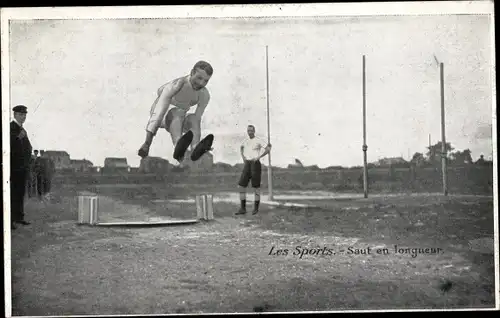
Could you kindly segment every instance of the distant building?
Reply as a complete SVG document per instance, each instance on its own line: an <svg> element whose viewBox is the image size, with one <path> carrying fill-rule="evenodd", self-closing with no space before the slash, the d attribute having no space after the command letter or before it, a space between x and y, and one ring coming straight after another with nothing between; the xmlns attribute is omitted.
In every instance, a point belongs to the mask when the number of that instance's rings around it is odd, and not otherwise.
<svg viewBox="0 0 500 318"><path fill-rule="evenodd" d="M107 168L128 168L129 166L126 158L117 158L109 157L104 159L104 167Z"/></svg>
<svg viewBox="0 0 500 318"><path fill-rule="evenodd" d="M93 167L93 163L91 161L84 159L82 160L77 159L73 160L70 160L70 164L72 169L75 171L86 172L91 171Z"/></svg>
<svg viewBox="0 0 500 318"><path fill-rule="evenodd" d="M72 168L71 164L70 155L65 151L48 150L44 152L44 155L49 158L54 162L55 168L57 170L70 169Z"/></svg>
<svg viewBox="0 0 500 318"><path fill-rule="evenodd" d="M406 160L401 157L396 157L392 158L384 158L377 160L379 161L374 164L377 166L387 166L401 164L406 164L407 162Z"/></svg>
<svg viewBox="0 0 500 318"><path fill-rule="evenodd" d="M127 158L119 158L109 157L104 159L104 166L102 170L106 172L106 171L110 172L111 171L130 171L130 167L127 162Z"/></svg>
<svg viewBox="0 0 500 318"><path fill-rule="evenodd" d="M140 173L140 168L138 167L130 167L130 168L129 172L134 173Z"/></svg>
<svg viewBox="0 0 500 318"><path fill-rule="evenodd" d="M168 172L170 168L170 164L168 160L158 157L146 157L142 159L141 160L140 165L138 171L138 172L143 173L166 173Z"/></svg>
<svg viewBox="0 0 500 318"><path fill-rule="evenodd" d="M233 167L230 164L222 162L216 162L213 167L215 171L222 172L228 172L232 171Z"/></svg>

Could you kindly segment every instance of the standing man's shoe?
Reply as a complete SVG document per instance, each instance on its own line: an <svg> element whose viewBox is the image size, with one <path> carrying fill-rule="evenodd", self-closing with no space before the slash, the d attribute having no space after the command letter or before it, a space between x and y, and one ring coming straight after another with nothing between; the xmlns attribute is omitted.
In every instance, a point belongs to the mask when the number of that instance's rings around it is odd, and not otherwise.
<svg viewBox="0 0 500 318"><path fill-rule="evenodd" d="M21 221L16 221L16 223L23 225L30 225L31 223L24 220L19 220Z"/></svg>

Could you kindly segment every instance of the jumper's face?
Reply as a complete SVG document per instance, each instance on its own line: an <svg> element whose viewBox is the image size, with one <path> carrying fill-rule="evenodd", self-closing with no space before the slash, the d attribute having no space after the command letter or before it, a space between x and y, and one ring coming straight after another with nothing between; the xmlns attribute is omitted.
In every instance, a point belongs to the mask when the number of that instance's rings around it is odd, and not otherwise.
<svg viewBox="0 0 500 318"><path fill-rule="evenodd" d="M210 80L211 76L207 74L204 70L196 68L191 74L190 79L191 86L192 86L194 90L199 90L206 86Z"/></svg>

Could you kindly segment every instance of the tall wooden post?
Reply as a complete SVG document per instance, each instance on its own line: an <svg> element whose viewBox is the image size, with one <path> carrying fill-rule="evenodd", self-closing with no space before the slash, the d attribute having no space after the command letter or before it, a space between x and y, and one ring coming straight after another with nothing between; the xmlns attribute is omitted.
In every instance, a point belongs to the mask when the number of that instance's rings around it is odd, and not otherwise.
<svg viewBox="0 0 500 318"><path fill-rule="evenodd" d="M269 99L269 81L268 60L268 46L266 46L266 81L267 85L266 86L267 96L266 101L267 99L267 125L268 139L268 143L271 144L270 118ZM273 200L273 194L272 173L271 152L268 155L268 196L269 200Z"/></svg>
<svg viewBox="0 0 500 318"><path fill-rule="evenodd" d="M447 172L447 151L446 147L445 124L445 114L444 91L444 64L440 62L440 80L441 102L441 124L442 146L441 152L442 170L443 193L446 197L448 195Z"/></svg>
<svg viewBox="0 0 500 318"><path fill-rule="evenodd" d="M363 175L364 197L367 198L368 196L368 182L367 159L367 155L366 132L366 70L365 72L366 66L366 62L364 54L363 56L362 63L363 75L362 77L363 81L362 85L363 101L363 144L362 148L363 152L363 163L364 161Z"/></svg>

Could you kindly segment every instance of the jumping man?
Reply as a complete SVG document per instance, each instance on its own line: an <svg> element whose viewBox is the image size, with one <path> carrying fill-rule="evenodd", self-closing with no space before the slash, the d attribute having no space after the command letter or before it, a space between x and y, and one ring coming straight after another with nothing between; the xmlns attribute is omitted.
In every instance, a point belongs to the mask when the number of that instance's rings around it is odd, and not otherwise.
<svg viewBox="0 0 500 318"><path fill-rule="evenodd" d="M240 148L241 155L244 163L244 167L239 181L241 206L239 211L235 214L246 214L246 189L251 179L251 184L254 189L254 209L252 214L258 213L260 198L261 172L261 166L260 159L267 155L271 149L271 145L259 138L255 136L255 128L252 124L247 127L248 138L245 139Z"/></svg>
<svg viewBox="0 0 500 318"><path fill-rule="evenodd" d="M174 147L174 159L181 163L184 159L184 155L190 145L192 150L191 159L194 161L198 160L203 154L211 149L213 139L213 135L208 135L200 143L201 133L201 119L210 99L209 90L205 87L209 81L213 73L213 69L211 65L204 61L199 61L194 66L189 75L178 78L165 84L158 89L157 97L150 110L150 117L146 129L146 138L144 143L138 151L138 155L143 158L148 156L150 147L155 136L159 128L164 128L170 133ZM195 104L197 107L195 113L187 115L187 113ZM175 106L169 110L170 105Z"/></svg>

